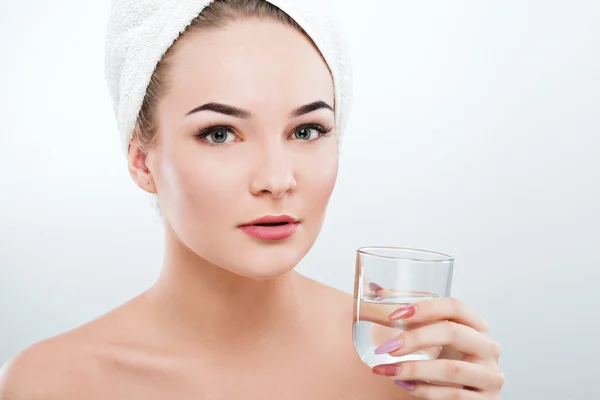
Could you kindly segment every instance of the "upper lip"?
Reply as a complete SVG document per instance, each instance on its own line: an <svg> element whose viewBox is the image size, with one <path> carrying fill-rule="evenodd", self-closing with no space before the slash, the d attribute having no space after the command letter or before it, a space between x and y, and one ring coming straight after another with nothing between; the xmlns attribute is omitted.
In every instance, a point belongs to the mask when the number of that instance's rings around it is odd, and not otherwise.
<svg viewBox="0 0 600 400"><path fill-rule="evenodd" d="M277 216L273 215L267 215L249 222L241 225L242 226L258 225L265 224L291 223L298 223L299 221L291 216L285 215L281 215Z"/></svg>

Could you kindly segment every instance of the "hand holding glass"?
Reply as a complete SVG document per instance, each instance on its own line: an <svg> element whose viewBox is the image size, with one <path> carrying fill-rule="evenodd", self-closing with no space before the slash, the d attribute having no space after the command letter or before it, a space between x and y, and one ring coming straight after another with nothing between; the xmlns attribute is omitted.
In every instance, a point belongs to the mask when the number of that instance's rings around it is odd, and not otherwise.
<svg viewBox="0 0 600 400"><path fill-rule="evenodd" d="M429 360L437 358L441 348L428 349L400 357L393 357L386 353L378 354L377 348L390 340L398 337L401 333L419 327L390 317L392 313L398 314L398 310L422 300L450 296L452 276L454 261L452 257L444 254L421 250L392 247L364 247L357 250L354 296L354 330L353 334L355 348L362 361L371 367L381 364L393 363L410 360Z"/></svg>

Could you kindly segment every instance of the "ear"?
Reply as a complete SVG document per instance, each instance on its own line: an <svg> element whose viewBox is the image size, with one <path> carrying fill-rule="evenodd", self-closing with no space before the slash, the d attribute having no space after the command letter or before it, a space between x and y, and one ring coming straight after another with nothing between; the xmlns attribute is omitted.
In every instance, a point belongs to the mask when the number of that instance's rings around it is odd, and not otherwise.
<svg viewBox="0 0 600 400"><path fill-rule="evenodd" d="M133 138L129 146L128 155L128 162L130 175L136 184L142 189L150 193L156 194L156 188L153 176L147 164L148 153L141 148L136 138Z"/></svg>

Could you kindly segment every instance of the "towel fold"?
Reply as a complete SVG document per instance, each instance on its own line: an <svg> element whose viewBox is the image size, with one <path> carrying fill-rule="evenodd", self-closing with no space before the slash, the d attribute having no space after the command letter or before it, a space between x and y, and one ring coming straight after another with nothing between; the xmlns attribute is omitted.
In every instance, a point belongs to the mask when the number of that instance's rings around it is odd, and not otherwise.
<svg viewBox="0 0 600 400"><path fill-rule="evenodd" d="M105 72L124 151L127 155L129 144L150 78L157 64L177 38L212 0L113 0L107 29L105 55ZM352 75L349 55L342 35L325 0L269 0L269 2L284 11L302 27L318 48L332 73L335 93L335 116L339 134L344 131L350 107L352 92Z"/></svg>

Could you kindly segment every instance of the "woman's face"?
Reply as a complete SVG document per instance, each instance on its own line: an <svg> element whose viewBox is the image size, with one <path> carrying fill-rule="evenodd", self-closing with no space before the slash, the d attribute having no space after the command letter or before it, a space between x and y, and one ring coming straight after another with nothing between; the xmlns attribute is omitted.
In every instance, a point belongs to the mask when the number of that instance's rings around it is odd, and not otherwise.
<svg viewBox="0 0 600 400"><path fill-rule="evenodd" d="M200 258L238 274L254 278L273 278L291 270L306 255L318 236L337 175L338 165L337 135L334 126L334 99L333 82L327 66L316 49L301 33L280 23L252 19L235 22L227 27L193 32L177 43L169 68L170 89L159 106L157 113L159 132L156 145L149 151L146 161L169 232ZM276 227L244 225L264 216L288 216L299 223Z"/></svg>

